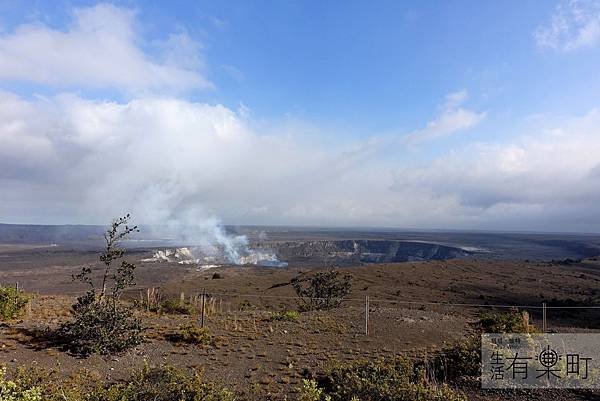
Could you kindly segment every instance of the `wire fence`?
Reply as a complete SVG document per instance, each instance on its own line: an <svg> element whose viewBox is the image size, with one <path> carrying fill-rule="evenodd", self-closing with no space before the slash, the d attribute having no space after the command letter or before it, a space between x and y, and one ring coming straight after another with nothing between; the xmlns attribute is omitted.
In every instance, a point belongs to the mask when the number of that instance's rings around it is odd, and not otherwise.
<svg viewBox="0 0 600 401"><path fill-rule="evenodd" d="M458 310L493 310L500 309L511 310L532 311L541 319L541 331L548 332L548 318L556 318L556 314L548 311L561 311L560 316L572 315L585 311L591 311L600 310L600 305L547 305L546 301L538 304L481 303L437 301L412 299L385 299L369 294L362 297L345 297L341 308L350 312L356 325L362 323L364 334L376 334L374 327L386 325L390 325L390 321L400 324L410 322L410 318L403 316L399 319L400 315L408 309L428 308L432 311L442 311L441 316L445 313L454 312ZM280 312L284 306L293 308L295 303L299 305L300 298L296 295L280 295L232 292L213 291L205 289L186 294L181 292L179 298L173 295L172 289L169 293L163 292L160 287L141 288L129 293L129 298L134 300L138 305L145 305L147 309L159 309L162 302L175 300L181 304L193 305L199 313L202 325L206 314L228 314L242 312L251 308L268 313ZM18 282L7 285L1 283L0 287L12 287L18 290L23 291ZM252 305L251 300L264 301L261 305ZM86 291L75 291L71 295L82 295ZM286 305L272 305L277 301L284 301ZM383 319L382 323L377 325L377 319ZM324 301L327 298L315 298ZM600 313L597 317L600 323Z"/></svg>
<svg viewBox="0 0 600 401"><path fill-rule="evenodd" d="M411 322L415 319L405 316L408 310L417 310L425 308L430 312L437 312L436 317L442 319L450 313L460 314L459 311L472 309L476 312L482 310L515 310L535 313L536 317L540 319L542 333L548 331L549 310L562 311L561 318L566 313L572 315L578 311L591 311L600 310L600 305L567 305L561 306L549 305L545 302L537 304L479 303L434 301L423 300L382 299L366 294L364 298L350 297L345 297L339 309L348 311L356 325L362 322L364 335L375 334L379 331L373 328ZM252 308L269 313L280 312L287 307L303 307L299 297L295 295L280 295L211 291L203 290L190 295L182 292L179 298L181 302L186 302L198 307L203 320L205 312L208 307L213 315L217 311L221 313L233 313L242 311ZM150 305L155 289L147 289L147 304ZM264 301L261 305L252 305L251 300ZM273 305L273 301L285 301L285 304ZM321 301L328 298L313 298ZM423 321L427 318L422 316ZM554 318L558 317L556 313ZM161 298L165 297L164 293Z"/></svg>

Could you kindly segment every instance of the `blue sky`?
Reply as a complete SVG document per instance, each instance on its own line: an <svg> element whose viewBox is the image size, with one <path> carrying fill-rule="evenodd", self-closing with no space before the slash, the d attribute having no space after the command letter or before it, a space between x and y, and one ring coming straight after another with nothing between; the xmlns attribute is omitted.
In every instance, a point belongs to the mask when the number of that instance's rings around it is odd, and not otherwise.
<svg viewBox="0 0 600 401"><path fill-rule="evenodd" d="M600 213L594 205L600 195L592 189L600 161L590 150L599 145L600 68L600 2L596 0L492 2L460 1L397 2L223 1L24 2L0 0L0 111L5 119L5 152L11 154L0 177L0 188L11 191L0 208L0 221L31 222L95 222L122 208L137 210L144 219L177 218L183 205L201 216L219 216L227 223L276 224L379 225L400 227L596 231ZM156 143L182 154L162 166L169 173L146 176L146 161L127 162L132 176L119 184L130 188L115 205L99 205L93 200L97 190L86 185L107 154L115 155L111 140L134 152L135 147L154 149ZM145 203L139 193L150 186L157 199ZM211 162L198 168L190 149ZM115 186L108 174L102 180L106 192ZM176 138L189 146L172 145L168 138ZM242 200L235 189L242 187L247 200ZM14 156L17 148L26 151L21 158ZM43 199L46 206L40 208L34 199ZM206 126L196 120L201 116L209 122ZM139 122L157 119L148 127Z"/></svg>
<svg viewBox="0 0 600 401"><path fill-rule="evenodd" d="M447 93L463 89L471 93L470 104L479 108L495 110L495 114L508 113L514 117L542 113L569 114L594 105L595 95L600 87L600 77L595 72L600 61L600 55L596 48L582 49L568 55L540 50L531 34L549 19L558 2L383 2L242 2L126 2L118 4L135 11L143 45L152 56L154 41L164 39L164 32L184 31L201 44L203 56L207 61L206 75L215 85L214 90L190 91L184 94L187 99L224 104L234 109L243 103L261 117L275 119L290 116L336 126L360 135L392 130L417 128L432 112ZM73 7L92 6L94 2L55 2L24 2L7 1L2 3L2 27L6 32L24 23L43 23L62 31L70 22ZM125 98L119 88L113 88L115 93L107 93L108 97ZM26 95L33 89L26 85L20 92ZM46 93L47 89L38 87L33 91ZM76 88L79 92L86 93L86 88Z"/></svg>

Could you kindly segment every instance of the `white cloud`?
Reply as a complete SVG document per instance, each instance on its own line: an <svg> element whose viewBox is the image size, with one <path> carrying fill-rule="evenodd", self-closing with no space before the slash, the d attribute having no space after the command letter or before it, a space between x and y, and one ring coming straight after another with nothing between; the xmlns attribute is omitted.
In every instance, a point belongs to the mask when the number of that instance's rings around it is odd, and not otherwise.
<svg viewBox="0 0 600 401"><path fill-rule="evenodd" d="M581 48L594 46L600 43L600 1L596 0L566 0L557 6L555 12L548 23L538 28L534 33L534 39L539 47L563 51L571 51Z"/></svg>
<svg viewBox="0 0 600 401"><path fill-rule="evenodd" d="M141 39L136 33L135 12L107 4L99 4L93 7L76 9L73 13L71 24L66 31L56 30L41 23L18 26L14 32L0 34L0 80L18 80L62 87L95 88L113 88L135 92L160 89L180 91L192 88L208 88L212 85L202 74L202 64L199 45L183 33L172 35L160 46L163 51L154 58L140 47Z"/></svg>
<svg viewBox="0 0 600 401"><path fill-rule="evenodd" d="M0 148L0 163L7 162L11 169L0 168L0 188L6 188L9 180L12 193L20 192L22 198L11 206L4 202L0 211L1 220L12 219L5 212L23 206L19 215L34 219L43 215L34 211L43 204L44 194L31 192L32 188L51 182L59 182L69 196L63 206L87 216L87 220L101 221L123 209L134 211L142 221L155 222L176 211L190 208L205 209L226 217L254 219L253 209L261 216L279 216L295 197L311 184L327 181L340 162L335 155L296 138L259 135L252 131L242 116L222 106L188 102L169 98L139 98L126 103L90 101L71 95L61 95L49 100L27 101L8 94L0 97L0 112L3 118L0 128L0 140L9 145ZM35 199L41 200L39 205L28 209Z"/></svg>
<svg viewBox="0 0 600 401"><path fill-rule="evenodd" d="M600 163L600 156L597 151L600 147L600 110L596 109L581 117L574 118L553 129L539 131L508 144L490 143L474 144L462 151L447 154L426 167L401 169L396 172L394 189L401 193L410 193L427 187L430 192L429 199L435 199L440 204L451 205L447 213L460 224L471 219L475 225L495 223L495 228L548 229L585 229L598 231L597 227L600 222L600 214L597 207L600 201L600 188L595 181L594 174Z"/></svg>
<svg viewBox="0 0 600 401"><path fill-rule="evenodd" d="M445 100L439 108L438 115L432 120L426 123L425 127L409 133L403 133L393 132L381 135L374 135L358 143L352 144L344 153L346 158L358 163L366 158L376 155L385 150L415 148L415 145L455 134L474 128L486 117L487 112L478 112L462 107L463 103L468 99L468 93L465 89L446 95Z"/></svg>
<svg viewBox="0 0 600 401"><path fill-rule="evenodd" d="M138 222L155 223L178 216L221 216L230 223L395 226L408 227L585 230L599 226L600 178L600 109L507 143L481 142L462 150L451 151L425 165L402 163L402 148L397 148L398 158L381 157L382 149L356 157L344 140L334 144L321 142L305 135L303 130L268 127L268 132L283 131L286 135L260 133L246 117L223 106L189 102L170 98L142 97L125 103L93 101L70 95L28 101L7 93L0 95L0 221L101 223L125 210L133 212ZM463 96L450 96L448 103L458 100Z"/></svg>
<svg viewBox="0 0 600 401"><path fill-rule="evenodd" d="M412 143L430 140L446 136L472 128L481 122L485 118L486 112L480 112L480 113L461 107L468 98L467 90L457 91L446 96L446 100L438 117L428 123L425 127L410 134L404 138L407 142Z"/></svg>
<svg viewBox="0 0 600 401"><path fill-rule="evenodd" d="M42 104L34 105L10 93L0 92L0 144L0 167L1 175L8 177L24 175L32 168L36 167L41 168L44 162L48 162L54 155L53 143L50 137L52 126L52 122L47 113L42 111L44 108ZM38 111L43 112L37 116Z"/></svg>

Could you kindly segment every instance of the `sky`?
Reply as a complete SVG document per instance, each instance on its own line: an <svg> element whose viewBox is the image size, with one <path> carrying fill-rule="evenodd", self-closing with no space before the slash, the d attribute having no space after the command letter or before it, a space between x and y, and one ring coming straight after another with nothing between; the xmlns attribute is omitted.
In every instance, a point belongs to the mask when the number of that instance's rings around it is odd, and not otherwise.
<svg viewBox="0 0 600 401"><path fill-rule="evenodd" d="M120 2L0 0L0 222L34 224L98 224L129 211L143 225L175 220L197 225L207 221L237 224L572 232L600 232L600 0L478 2L474 1L124 1Z"/></svg>

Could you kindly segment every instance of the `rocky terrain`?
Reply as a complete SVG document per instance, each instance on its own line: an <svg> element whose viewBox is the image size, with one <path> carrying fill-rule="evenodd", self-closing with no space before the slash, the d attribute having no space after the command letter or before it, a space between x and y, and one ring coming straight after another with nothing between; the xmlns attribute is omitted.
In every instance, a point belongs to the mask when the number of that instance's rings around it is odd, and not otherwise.
<svg viewBox="0 0 600 401"><path fill-rule="evenodd" d="M84 359L72 356L38 336L48 327L56 327L70 317L70 305L85 288L72 282L70 277L83 266L98 266L97 252L57 247L5 246L0 249L1 274L3 283L17 283L35 297L25 316L0 327L0 363L15 367L25 364L49 368L60 366L61 375L69 375L84 369L108 380L118 379L132 368L150 364L167 364L204 369L208 378L227 382L244 394L245 399L292 399L303 377L323 370L332 361L373 360L404 355L420 355L463 340L473 329L481 313L496 309L492 305L519 305L530 313L532 322L539 325L541 316L539 307L543 301L553 305L586 305L600 297L600 262L592 259L572 263L484 261L473 258L465 259L395 262L339 267L352 277L352 292L340 308L329 311L301 313L296 321L272 320L273 313L297 309L299 304L291 285L292 280L320 270L301 263L282 268L226 266L205 270L174 262L140 262L153 254L153 250L129 252L128 258L138 263L136 286L127 296L132 302L144 298L150 288L166 299L196 299L204 291L208 297L205 322L214 339L208 345L184 345L169 340L181 327L200 318L197 314L157 313L141 309L137 312L147 328L147 342L117 357L94 356ZM424 248L388 241L319 241L305 243L311 246L282 243L281 252L291 258L320 257L357 261L374 253L380 261L409 254L434 258L441 252L453 252L433 245ZM557 310L549 311L549 328L559 331L598 331L600 318L596 310ZM483 393L471 388L469 399L517 400L544 399L532 394ZM590 394L552 395L556 400L591 399ZM365 298L370 297L369 331L365 332Z"/></svg>
<svg viewBox="0 0 600 401"><path fill-rule="evenodd" d="M105 381L117 380L145 364L204 369L207 379L227 382L246 400L293 400L301 380L324 371L334 361L376 360L427 355L453 344L458 344L477 331L477 323L484 312L517 309L528 312L534 325L540 326L542 302L550 306L547 319L551 331L600 331L599 309L571 309L578 306L600 305L600 261L594 255L598 241L593 237L560 238L535 235L490 235L477 241L468 234L438 234L434 242L417 233L398 238L398 233L304 233L277 231L265 236L257 231L247 230L249 255L266 255L278 265L258 266L250 260L235 266L223 258L211 265L196 263L198 255L184 247L156 247L145 241L128 244L127 259L137 264L135 286L126 292L125 301L139 306L135 311L146 329L146 342L118 356L80 358L69 354L43 335L71 318L70 304L87 288L71 279L86 265L94 271L101 266L94 228L77 228L89 235L85 241L71 241L73 233L39 227L28 232L15 227L1 231L15 241L0 244L0 283L19 287L34 297L23 317L0 325L0 364L13 368L24 365L45 368L60 367L59 374L66 378L83 370ZM351 293L338 309L304 312L290 320L274 318L279 314L298 310L301 305L291 283L332 267L352 277ZM198 298L206 293L205 324L212 338L206 344L182 344L172 339L184 326L200 322ZM547 400L545 393L487 392L468 386L464 388L470 400ZM167 312L142 306L151 295L158 300L194 306L190 308ZM552 392L554 400L594 400L596 393ZM515 260L505 257L511 248L515 255L543 255L538 258ZM365 298L369 298L369 320L365 320ZM574 256L553 260L543 256ZM45 239L36 243L32 238Z"/></svg>

